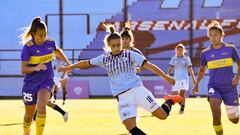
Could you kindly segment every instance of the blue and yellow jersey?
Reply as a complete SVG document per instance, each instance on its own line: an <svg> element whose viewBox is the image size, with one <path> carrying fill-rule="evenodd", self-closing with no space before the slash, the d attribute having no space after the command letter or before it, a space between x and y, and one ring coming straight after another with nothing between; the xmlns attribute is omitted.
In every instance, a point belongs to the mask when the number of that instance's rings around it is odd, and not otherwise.
<svg viewBox="0 0 240 135"><path fill-rule="evenodd" d="M210 76L209 82L209 86L212 87L227 87L231 86L233 77L234 77L233 68L233 63L240 60L239 55L234 45L230 44L223 44L221 48L217 49L212 49L214 48L209 47L203 50L201 54L200 63L203 66L207 66L209 70L209 78Z"/></svg>
<svg viewBox="0 0 240 135"><path fill-rule="evenodd" d="M21 55L21 60L24 61L28 62L28 66L36 66L37 64L44 63L47 67L47 69L45 70L41 70L37 72L33 72L29 74L26 74L24 81L26 83L40 83L44 82L48 80L52 80L54 75L53 74L52 59L53 61L54 56L54 52L57 48L55 41L49 38L48 38L43 45L36 45L34 42L34 40L31 40L24 45Z"/></svg>

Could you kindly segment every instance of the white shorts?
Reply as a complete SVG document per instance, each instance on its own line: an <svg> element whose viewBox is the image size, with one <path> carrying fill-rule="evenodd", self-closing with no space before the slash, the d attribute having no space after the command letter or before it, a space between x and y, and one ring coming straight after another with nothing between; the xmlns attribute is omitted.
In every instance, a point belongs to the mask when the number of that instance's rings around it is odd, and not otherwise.
<svg viewBox="0 0 240 135"><path fill-rule="evenodd" d="M60 81L64 79L68 79L68 75L65 74L63 78L54 76L53 81L54 79L55 86L56 84L59 89L61 86L61 82Z"/></svg>
<svg viewBox="0 0 240 135"><path fill-rule="evenodd" d="M137 106L139 106L145 109L150 112L152 112L156 110L156 109L160 107L152 93L143 86L138 86L136 87L131 89L124 93L119 95L118 98L118 108L120 117L122 122L127 119L132 117L136 117L137 115Z"/></svg>
<svg viewBox="0 0 240 135"><path fill-rule="evenodd" d="M189 79L184 79L182 80L176 80L176 82L174 86L172 87L172 91L173 91L176 92L174 91L184 90L188 91L189 89Z"/></svg>

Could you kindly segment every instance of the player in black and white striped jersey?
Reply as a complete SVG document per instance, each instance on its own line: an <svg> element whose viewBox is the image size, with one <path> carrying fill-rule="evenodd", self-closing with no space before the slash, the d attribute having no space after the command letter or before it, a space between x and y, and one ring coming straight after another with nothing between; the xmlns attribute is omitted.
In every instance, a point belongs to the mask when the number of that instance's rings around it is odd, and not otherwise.
<svg viewBox="0 0 240 135"><path fill-rule="evenodd" d="M119 115L123 123L126 127L129 132L133 135L146 135L143 131L137 127L136 121L137 113L137 105L149 111L155 116L160 119L166 119L171 111L171 106L175 103L182 102L182 98L179 95L175 96L170 96L172 95L165 96L165 102L160 106L154 97L151 92L144 87L140 78L136 73L136 63L139 67L143 67L151 71L159 76L164 78L167 82L171 84L175 84L175 80L171 77L167 75L160 69L156 66L148 61L144 56L130 50L122 50L122 39L119 33L115 32L114 27L110 27L106 30L110 30L111 34L107 35L104 40L105 44L105 53L94 58L89 60L83 60L69 66L61 67L58 70L62 72L65 72L75 68L85 69L97 66L103 67L107 71L110 81L110 86L113 96L117 97L118 101L118 105Z"/></svg>

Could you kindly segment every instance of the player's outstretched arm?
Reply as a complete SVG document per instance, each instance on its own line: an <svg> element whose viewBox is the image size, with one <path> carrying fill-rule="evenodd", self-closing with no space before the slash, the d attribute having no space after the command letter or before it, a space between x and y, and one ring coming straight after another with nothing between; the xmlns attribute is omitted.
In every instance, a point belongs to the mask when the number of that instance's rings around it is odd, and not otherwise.
<svg viewBox="0 0 240 135"><path fill-rule="evenodd" d="M198 90L199 92L198 87L199 83L202 79L205 73L206 67L207 66L200 66L197 77L197 80L195 85L193 91L194 94L198 94Z"/></svg>
<svg viewBox="0 0 240 135"><path fill-rule="evenodd" d="M80 61L74 64L72 64L68 66L63 66L58 68L58 72L66 72L75 68L85 69L93 67L94 66L90 64L89 61L90 60L84 60Z"/></svg>
<svg viewBox="0 0 240 135"><path fill-rule="evenodd" d="M143 67L147 69L160 76L164 78L169 84L174 85L175 83L175 79L170 76L166 75L162 70L155 65L147 61L145 61L143 65Z"/></svg>
<svg viewBox="0 0 240 135"><path fill-rule="evenodd" d="M59 58L62 62L63 61L68 65L72 64L70 62L65 55L62 50L63 49L56 49L58 50L54 51L54 53L58 59Z"/></svg>

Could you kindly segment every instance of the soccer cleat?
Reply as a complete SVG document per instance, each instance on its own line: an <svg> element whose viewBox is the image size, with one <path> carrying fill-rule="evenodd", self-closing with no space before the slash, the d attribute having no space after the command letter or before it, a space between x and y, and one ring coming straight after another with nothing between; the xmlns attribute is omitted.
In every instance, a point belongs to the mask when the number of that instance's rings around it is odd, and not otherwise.
<svg viewBox="0 0 240 135"><path fill-rule="evenodd" d="M63 115L64 122L67 122L68 120L68 112L64 112L66 113Z"/></svg>
<svg viewBox="0 0 240 135"><path fill-rule="evenodd" d="M165 101L170 100L174 103L173 104L177 103L181 103L183 100L183 98L181 96L177 95L165 95L164 98Z"/></svg>
<svg viewBox="0 0 240 135"><path fill-rule="evenodd" d="M62 105L65 105L65 101L64 102L63 100Z"/></svg>

